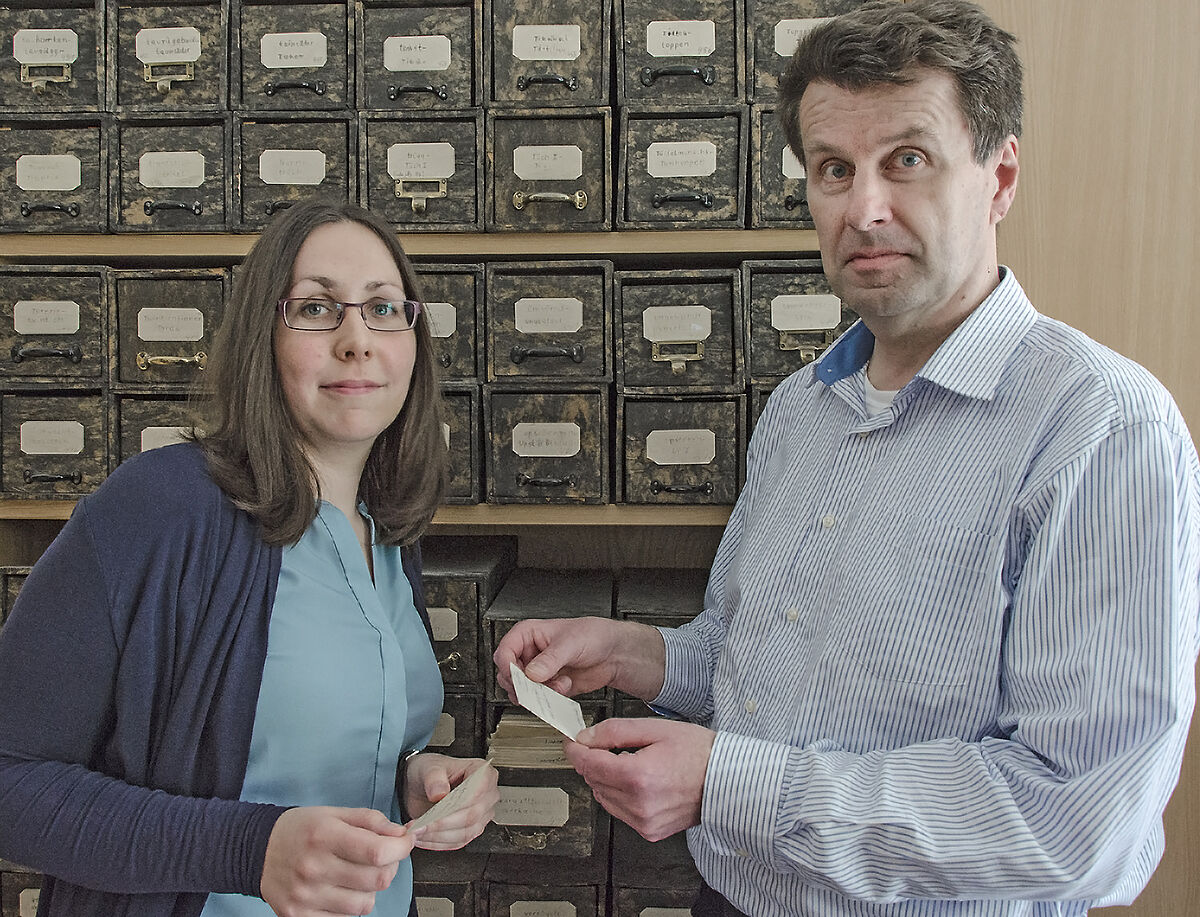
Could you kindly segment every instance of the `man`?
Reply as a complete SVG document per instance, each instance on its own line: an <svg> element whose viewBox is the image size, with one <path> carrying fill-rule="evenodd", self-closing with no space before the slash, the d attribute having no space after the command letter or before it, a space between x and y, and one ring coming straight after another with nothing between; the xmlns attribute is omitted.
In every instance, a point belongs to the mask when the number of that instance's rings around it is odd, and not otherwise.
<svg viewBox="0 0 1200 917"><path fill-rule="evenodd" d="M496 649L503 683L511 659L535 679L572 694L611 684L690 721L609 719L583 732L566 752L601 804L652 840L689 827L689 845L707 885L696 914L906 915L1080 915L1094 905L1130 902L1144 886L1163 852L1162 811L1176 783L1193 704L1200 604L1200 470L1191 437L1169 395L1146 371L1031 307L1012 272L997 265L996 227L1011 206L1017 182L1021 71L1012 39L975 6L958 0L870 3L813 31L800 45L781 85L780 109L793 151L804 161L825 270L835 290L862 318L820 360L789 377L773 394L750 443L747 480L717 552L701 617L678 631L596 619L523 622Z"/></svg>

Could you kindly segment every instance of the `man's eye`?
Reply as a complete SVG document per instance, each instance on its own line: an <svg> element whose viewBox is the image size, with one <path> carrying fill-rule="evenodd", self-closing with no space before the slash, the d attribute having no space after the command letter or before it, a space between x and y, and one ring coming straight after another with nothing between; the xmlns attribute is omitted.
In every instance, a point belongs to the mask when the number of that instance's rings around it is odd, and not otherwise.
<svg viewBox="0 0 1200 917"><path fill-rule="evenodd" d="M912 168L920 165L923 160L919 154L914 152L903 152L898 158L900 165L905 168Z"/></svg>
<svg viewBox="0 0 1200 917"><path fill-rule="evenodd" d="M849 169L844 163L838 162L831 162L822 166L821 175L824 179L834 181L840 181L849 176Z"/></svg>

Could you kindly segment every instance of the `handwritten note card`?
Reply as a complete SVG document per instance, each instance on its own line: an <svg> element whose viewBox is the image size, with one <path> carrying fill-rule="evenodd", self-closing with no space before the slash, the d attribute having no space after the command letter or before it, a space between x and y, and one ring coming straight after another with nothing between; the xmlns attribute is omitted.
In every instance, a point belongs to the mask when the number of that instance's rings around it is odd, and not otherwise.
<svg viewBox="0 0 1200 917"><path fill-rule="evenodd" d="M577 702L543 685L531 681L514 663L510 663L510 670L518 703L539 718L572 740L585 728L581 707Z"/></svg>

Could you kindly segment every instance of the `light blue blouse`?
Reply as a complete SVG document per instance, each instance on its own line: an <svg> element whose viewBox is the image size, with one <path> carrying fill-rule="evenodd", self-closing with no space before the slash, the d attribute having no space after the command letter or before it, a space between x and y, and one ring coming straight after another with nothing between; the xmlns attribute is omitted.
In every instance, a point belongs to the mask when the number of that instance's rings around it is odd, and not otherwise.
<svg viewBox="0 0 1200 917"><path fill-rule="evenodd" d="M270 623L267 653L241 800L293 806L320 805L375 808L400 821L393 783L401 752L427 744L442 707L442 683L430 643L416 609L398 548L374 545L374 583L350 521L335 507L322 501L317 517L296 545L284 549L278 588ZM412 894L411 864L405 859L390 887L376 896L375 917L407 917ZM236 895L211 894L201 917L272 917L273 912L262 899ZM374 523L368 518L374 542Z"/></svg>

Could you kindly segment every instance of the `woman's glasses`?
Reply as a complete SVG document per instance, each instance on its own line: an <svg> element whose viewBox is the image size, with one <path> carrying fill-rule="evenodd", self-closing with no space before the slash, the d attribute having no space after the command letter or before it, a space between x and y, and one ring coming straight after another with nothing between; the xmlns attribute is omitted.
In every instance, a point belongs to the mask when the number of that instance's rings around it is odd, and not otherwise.
<svg viewBox="0 0 1200 917"><path fill-rule="evenodd" d="M375 331L387 332L412 330L421 311L421 303L414 300L375 300L357 303L336 301L322 297L283 298L278 304L278 310L288 328L301 331L331 331L337 329L343 321L347 309L353 307L359 308L366 327Z"/></svg>

